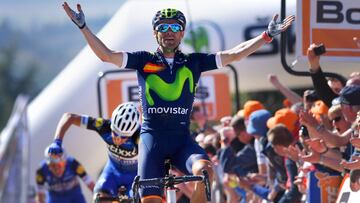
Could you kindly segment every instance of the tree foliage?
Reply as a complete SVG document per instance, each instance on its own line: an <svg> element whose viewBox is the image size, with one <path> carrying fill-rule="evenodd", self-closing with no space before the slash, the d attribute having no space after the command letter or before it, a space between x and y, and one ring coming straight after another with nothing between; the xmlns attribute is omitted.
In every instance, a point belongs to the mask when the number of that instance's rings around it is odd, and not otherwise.
<svg viewBox="0 0 360 203"><path fill-rule="evenodd" d="M16 61L21 60L17 54L17 47L15 43L7 46L0 49L0 107L1 111L0 118L0 130L4 127L10 115L15 100L18 95L22 93L30 96L31 97L35 95L39 91L35 86L34 80L37 69L37 63L33 61L27 62L25 66L17 65Z"/></svg>

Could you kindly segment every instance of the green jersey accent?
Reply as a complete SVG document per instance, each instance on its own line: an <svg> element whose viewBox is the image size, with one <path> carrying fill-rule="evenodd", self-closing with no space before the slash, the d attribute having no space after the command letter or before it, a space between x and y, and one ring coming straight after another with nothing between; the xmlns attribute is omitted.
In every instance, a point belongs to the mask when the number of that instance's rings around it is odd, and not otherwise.
<svg viewBox="0 0 360 203"><path fill-rule="evenodd" d="M172 83L167 83L157 75L155 74L150 74L146 79L146 99L149 105L152 106L154 105L154 101L150 93L150 90L154 91L160 98L166 101L174 101L178 99L181 95L186 80L189 80L189 89L191 93L194 93L194 82L193 75L190 69L185 66L182 66L184 67L178 69L176 73L175 81Z"/></svg>
<svg viewBox="0 0 360 203"><path fill-rule="evenodd" d="M179 51L176 52L171 67L168 63L162 52L159 50L153 54L145 51L140 51L131 53L127 53L128 59L125 68L133 69L137 70L137 75L139 87L139 96L141 104L143 117L142 127L142 131L151 130L165 130L188 131L190 122L190 116L193 103L195 96L195 87L199 80L201 73L207 71L212 70L217 68L215 54L196 53L188 54L184 54Z"/></svg>

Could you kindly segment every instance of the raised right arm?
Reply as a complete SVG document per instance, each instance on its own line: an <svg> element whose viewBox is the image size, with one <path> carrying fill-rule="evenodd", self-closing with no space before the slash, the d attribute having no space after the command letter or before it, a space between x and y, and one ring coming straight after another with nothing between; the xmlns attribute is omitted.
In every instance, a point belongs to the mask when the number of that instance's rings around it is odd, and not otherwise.
<svg viewBox="0 0 360 203"><path fill-rule="evenodd" d="M77 13L71 9L67 3L68 2L64 2L62 6L66 13L73 22L78 26L85 38L88 44L93 51L100 60L111 63L119 67L122 67L123 59L123 53L121 52L116 52L111 50L95 35L92 32L88 27L85 22L85 17L80 5L81 4L77 4L77 9L79 13Z"/></svg>
<svg viewBox="0 0 360 203"><path fill-rule="evenodd" d="M80 126L81 122L81 116L76 114L68 113L64 113L57 126L54 139L56 140L57 139L63 140L63 138L65 135L65 134L72 124L73 125Z"/></svg>
<svg viewBox="0 0 360 203"><path fill-rule="evenodd" d="M276 75L272 74L269 74L268 77L268 79L274 87L278 90L293 104L300 102L302 102L302 97L301 97L293 91L287 87L282 84L278 79Z"/></svg>

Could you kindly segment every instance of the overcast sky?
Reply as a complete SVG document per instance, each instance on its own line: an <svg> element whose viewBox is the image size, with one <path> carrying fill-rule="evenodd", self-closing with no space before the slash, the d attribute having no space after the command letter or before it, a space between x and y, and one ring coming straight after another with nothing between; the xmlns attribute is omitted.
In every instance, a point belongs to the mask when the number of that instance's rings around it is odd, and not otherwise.
<svg viewBox="0 0 360 203"><path fill-rule="evenodd" d="M0 0L0 22L6 19L10 20L11 24L16 27L23 28L27 28L30 26L41 26L45 24L54 23L62 23L66 20L68 20L66 15L61 6L64 1L54 0ZM76 4L79 3L81 4L87 18L92 18L112 16L121 6L125 0L67 0L68 4L73 8L76 9Z"/></svg>

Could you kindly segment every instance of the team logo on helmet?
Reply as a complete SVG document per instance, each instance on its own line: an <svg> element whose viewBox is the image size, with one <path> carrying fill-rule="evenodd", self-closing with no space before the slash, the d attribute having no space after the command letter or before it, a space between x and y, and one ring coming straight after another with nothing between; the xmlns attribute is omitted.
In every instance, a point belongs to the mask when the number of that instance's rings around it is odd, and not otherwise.
<svg viewBox="0 0 360 203"><path fill-rule="evenodd" d="M162 20L166 20L171 19L176 20L184 29L185 31L186 19L183 13L177 9L167 8L168 9L163 9L157 12L154 17L152 21L153 28L155 29L155 28Z"/></svg>

